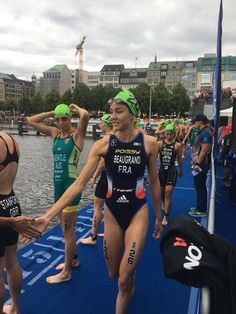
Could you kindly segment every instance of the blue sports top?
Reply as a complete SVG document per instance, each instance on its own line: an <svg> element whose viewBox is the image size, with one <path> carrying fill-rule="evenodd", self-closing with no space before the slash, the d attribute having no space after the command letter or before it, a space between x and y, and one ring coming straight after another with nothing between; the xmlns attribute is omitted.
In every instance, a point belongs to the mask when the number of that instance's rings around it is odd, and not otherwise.
<svg viewBox="0 0 236 314"><path fill-rule="evenodd" d="M143 186L140 186L140 180L143 180L144 177L145 167L147 163L147 157L144 145L144 138L142 133L138 133L136 137L130 142L123 142L114 135L114 134L110 136L109 147L108 151L105 157L105 162L107 174L109 182L108 187L107 197L110 197L114 191L114 190L119 191L119 189L125 190L134 189L136 197L140 198L140 193L142 194L142 198L144 197L143 192L144 194Z"/></svg>
<svg viewBox="0 0 236 314"><path fill-rule="evenodd" d="M105 203L114 216L121 227L125 230L129 224L136 212L146 204L146 199L144 185L144 179L145 167L147 163L147 156L144 145L144 135L140 132L131 142L124 142L119 139L114 134L110 136L108 150L105 158L106 172L107 170L108 188Z"/></svg>

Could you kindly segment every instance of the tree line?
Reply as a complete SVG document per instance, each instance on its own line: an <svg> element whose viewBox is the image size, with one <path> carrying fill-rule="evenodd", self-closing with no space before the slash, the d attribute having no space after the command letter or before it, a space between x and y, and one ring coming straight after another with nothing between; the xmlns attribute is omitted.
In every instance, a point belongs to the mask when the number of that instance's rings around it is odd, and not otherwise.
<svg viewBox="0 0 236 314"><path fill-rule="evenodd" d="M21 98L17 103L13 101L0 102L0 111L16 111L23 114L29 114L53 110L57 104L62 103L68 104L75 103L80 106L87 109L89 112L96 111L108 111L107 103L109 99L114 97L120 89L115 88L111 85L105 86L100 85L90 88L83 83L79 83L76 87L73 92L71 90L67 90L61 98L57 91L53 90L43 99L39 93L32 98L26 97ZM162 82L154 86L150 86L146 83L143 83L132 89L130 89L134 94L139 104L142 114L147 116L149 115L150 99L151 96L151 108L152 114L165 115L176 113L181 115L189 111L191 103L190 99L187 94L187 90L179 82L172 90L168 90Z"/></svg>

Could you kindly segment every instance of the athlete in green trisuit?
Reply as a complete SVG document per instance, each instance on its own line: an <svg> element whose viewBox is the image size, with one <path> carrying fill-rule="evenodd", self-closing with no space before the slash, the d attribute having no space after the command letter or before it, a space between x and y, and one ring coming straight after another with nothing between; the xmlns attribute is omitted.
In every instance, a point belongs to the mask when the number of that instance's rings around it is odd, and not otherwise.
<svg viewBox="0 0 236 314"><path fill-rule="evenodd" d="M89 119L89 115L87 111L74 104L68 106L64 104L59 104L54 111L44 112L27 118L27 123L42 133L51 136L54 140L53 146L54 166L54 196L55 202L60 199L60 198L67 189L77 178L77 166L82 149L83 149L86 132ZM55 268L62 271L54 276L50 276L46 279L48 283L57 283L69 280L71 279L71 266L79 266L79 260L76 251L76 241L75 232L76 214L80 200L82 194L80 194L70 202L59 215L60 220L65 240L65 262ZM72 111L79 115L79 122L76 129L71 125L71 115ZM56 127L49 126L44 124L43 119L54 117Z"/></svg>

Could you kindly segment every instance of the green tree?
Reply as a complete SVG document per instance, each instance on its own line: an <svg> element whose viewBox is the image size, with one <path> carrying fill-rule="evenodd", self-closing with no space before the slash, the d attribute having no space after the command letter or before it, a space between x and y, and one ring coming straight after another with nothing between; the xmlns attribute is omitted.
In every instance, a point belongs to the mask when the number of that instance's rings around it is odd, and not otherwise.
<svg viewBox="0 0 236 314"><path fill-rule="evenodd" d="M149 113L150 97L150 87L147 83L143 83L139 85L134 89L133 88L133 92L138 102L141 112L141 114L145 114L147 117Z"/></svg>
<svg viewBox="0 0 236 314"><path fill-rule="evenodd" d="M173 93L171 95L170 100L172 111L172 112L176 112L176 114L183 114L188 111L189 111L191 103L191 101L188 95L187 96L187 91L182 84L178 83L173 89Z"/></svg>
<svg viewBox="0 0 236 314"><path fill-rule="evenodd" d="M114 86L110 84L108 85L103 87L104 91L102 103L103 107L100 108L100 110L107 112L109 111L108 102L110 99L114 98L117 93L118 93L120 89L118 89L114 87L112 87Z"/></svg>
<svg viewBox="0 0 236 314"><path fill-rule="evenodd" d="M31 101L32 109L32 113L37 113L45 111L45 104L43 99L41 95L39 94L41 93L37 93L32 99Z"/></svg>
<svg viewBox="0 0 236 314"><path fill-rule="evenodd" d="M4 101L0 101L0 111L5 111L5 102Z"/></svg>
<svg viewBox="0 0 236 314"><path fill-rule="evenodd" d="M17 111L19 111L21 113L27 113L25 114L32 112L31 101L29 97L27 96L23 96L25 97L22 97L19 101L17 105Z"/></svg>
<svg viewBox="0 0 236 314"><path fill-rule="evenodd" d="M61 102L66 104L69 105L69 104L73 103L73 95L71 91L71 89L68 89L61 98Z"/></svg>
<svg viewBox="0 0 236 314"><path fill-rule="evenodd" d="M170 93L166 87L163 83L159 83L159 84L155 86L152 92L152 113L157 113L159 116L162 115L170 114L171 112L170 97Z"/></svg>
<svg viewBox="0 0 236 314"><path fill-rule="evenodd" d="M104 105L103 103L105 91L103 86L101 84L91 88L90 93L91 108L92 110L97 111L102 110L103 112Z"/></svg>
<svg viewBox="0 0 236 314"><path fill-rule="evenodd" d="M59 94L56 90L52 90L51 92L46 95L45 100L45 111L47 111L54 110L54 109L58 103L59 104L61 101L61 99Z"/></svg>
<svg viewBox="0 0 236 314"><path fill-rule="evenodd" d="M74 103L90 111L92 110L91 100L90 91L89 87L87 86L83 83L79 83L74 90L73 97Z"/></svg>
<svg viewBox="0 0 236 314"><path fill-rule="evenodd" d="M14 114L15 111L16 113L17 109L17 104L15 100L6 100L5 103L4 107L5 109L3 110L11 112Z"/></svg>

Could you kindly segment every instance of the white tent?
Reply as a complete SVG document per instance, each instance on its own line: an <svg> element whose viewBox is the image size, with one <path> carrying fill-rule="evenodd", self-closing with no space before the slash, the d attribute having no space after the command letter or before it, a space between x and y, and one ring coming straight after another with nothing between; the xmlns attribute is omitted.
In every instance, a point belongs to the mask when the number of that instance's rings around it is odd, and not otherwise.
<svg viewBox="0 0 236 314"><path fill-rule="evenodd" d="M220 111L220 116L223 116L232 117L233 111L233 107L229 108L228 108Z"/></svg>

